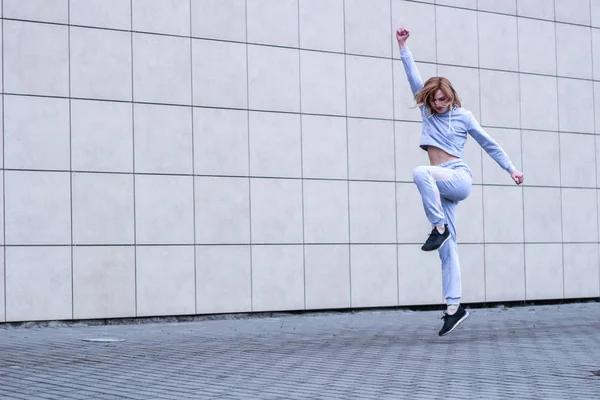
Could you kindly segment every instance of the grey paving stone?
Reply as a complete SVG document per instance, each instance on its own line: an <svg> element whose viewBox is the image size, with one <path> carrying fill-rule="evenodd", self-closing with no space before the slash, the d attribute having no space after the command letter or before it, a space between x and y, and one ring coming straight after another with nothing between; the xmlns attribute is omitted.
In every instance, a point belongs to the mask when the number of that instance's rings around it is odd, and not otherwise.
<svg viewBox="0 0 600 400"><path fill-rule="evenodd" d="M248 318L165 323L60 326L23 328L0 325L0 399L245 399L430 399L600 399L600 378L591 372L600 370L600 302L564 305L471 310L472 316L452 334L441 339L436 335L440 327L439 312L375 311L278 316L270 318ZM117 338L125 341L112 343L97 343L84 341L91 338Z"/></svg>

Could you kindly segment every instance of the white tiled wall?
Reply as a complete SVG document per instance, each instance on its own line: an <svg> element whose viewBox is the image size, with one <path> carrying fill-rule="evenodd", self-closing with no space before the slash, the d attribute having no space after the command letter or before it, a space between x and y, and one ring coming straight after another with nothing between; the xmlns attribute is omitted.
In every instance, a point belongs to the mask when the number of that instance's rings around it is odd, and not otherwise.
<svg viewBox="0 0 600 400"><path fill-rule="evenodd" d="M518 187L472 139L466 144L465 159L473 171L474 191L458 208L458 235L463 281L463 302L475 302L600 297L599 247L600 120L600 0L2 0L2 97L0 201L0 321L74 319L431 304L442 303L439 256L419 250L430 229L411 173L415 166L428 163L426 153L419 149L420 117L412 98L394 38L395 29L405 25L411 32L409 44L423 78L440 75L451 79L465 105L526 174L524 187Z"/></svg>

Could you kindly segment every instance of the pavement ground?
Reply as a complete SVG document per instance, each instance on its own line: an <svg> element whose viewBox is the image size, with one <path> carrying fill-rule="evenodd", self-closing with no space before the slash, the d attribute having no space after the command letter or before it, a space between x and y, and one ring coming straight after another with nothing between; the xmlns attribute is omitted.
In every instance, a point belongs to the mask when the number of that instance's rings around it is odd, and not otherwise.
<svg viewBox="0 0 600 400"><path fill-rule="evenodd" d="M379 399L600 399L600 370L600 302L573 304L472 309L470 318L447 337L438 337L437 333L442 326L441 311L373 310L353 312L333 312L196 319L190 322L163 322L99 325L76 323L52 323L47 326L17 327L8 324L0 325L0 399Z"/></svg>

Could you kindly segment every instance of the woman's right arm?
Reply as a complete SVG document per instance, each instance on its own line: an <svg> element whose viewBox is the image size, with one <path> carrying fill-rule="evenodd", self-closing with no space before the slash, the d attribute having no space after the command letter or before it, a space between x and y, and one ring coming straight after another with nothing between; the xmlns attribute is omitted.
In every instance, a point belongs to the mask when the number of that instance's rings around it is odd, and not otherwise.
<svg viewBox="0 0 600 400"><path fill-rule="evenodd" d="M413 95L414 95L423 88L423 82L412 56L412 55L408 47L405 47L400 50L401 59L409 82Z"/></svg>
<svg viewBox="0 0 600 400"><path fill-rule="evenodd" d="M415 63L411 53L406 44L406 40L407 40L410 34L405 28L401 28L397 31L396 35L400 50L401 59L413 94L414 95L423 88L423 82Z"/></svg>

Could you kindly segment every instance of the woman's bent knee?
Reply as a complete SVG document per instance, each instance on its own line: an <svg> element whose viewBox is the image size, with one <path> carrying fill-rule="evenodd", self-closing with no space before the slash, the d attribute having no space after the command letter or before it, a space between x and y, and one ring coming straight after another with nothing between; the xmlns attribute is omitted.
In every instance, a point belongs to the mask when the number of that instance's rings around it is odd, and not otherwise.
<svg viewBox="0 0 600 400"><path fill-rule="evenodd" d="M415 183L419 183L418 182L423 180L429 173L429 172L426 166L418 166L413 169L413 179Z"/></svg>

